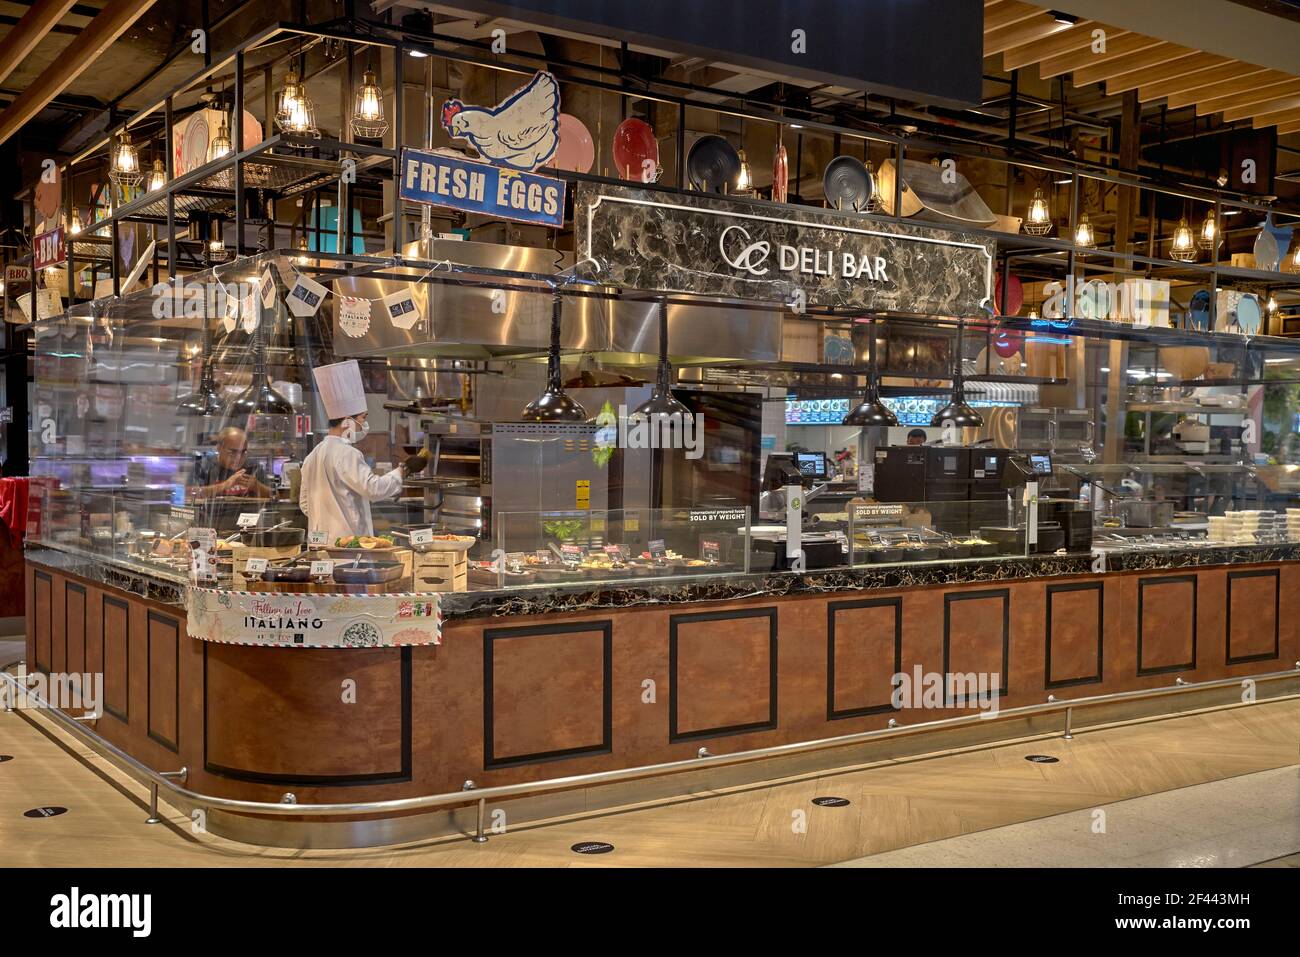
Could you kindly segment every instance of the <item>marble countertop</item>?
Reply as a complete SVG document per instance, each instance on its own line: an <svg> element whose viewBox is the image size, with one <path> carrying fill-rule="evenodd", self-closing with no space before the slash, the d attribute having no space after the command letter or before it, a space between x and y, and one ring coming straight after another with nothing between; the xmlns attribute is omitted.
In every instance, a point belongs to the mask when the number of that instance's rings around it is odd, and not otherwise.
<svg viewBox="0 0 1300 957"><path fill-rule="evenodd" d="M496 590L439 593L444 623L466 619L564 613L642 606L780 597L790 595L865 591L1084 575L1099 572L1121 572L1300 560L1300 542L1268 545L1231 545L1108 552L1101 566L1094 554L1011 556L964 560L833 568L803 572L728 573L650 580L522 586ZM30 561L156 601L183 606L185 582L159 568L157 573L102 558L40 545L27 547L26 556Z"/></svg>

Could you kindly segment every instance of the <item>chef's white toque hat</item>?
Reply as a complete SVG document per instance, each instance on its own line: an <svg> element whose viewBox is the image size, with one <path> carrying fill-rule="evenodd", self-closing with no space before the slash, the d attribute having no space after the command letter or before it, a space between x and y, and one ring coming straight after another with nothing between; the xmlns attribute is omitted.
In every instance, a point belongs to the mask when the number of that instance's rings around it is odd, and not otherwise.
<svg viewBox="0 0 1300 957"><path fill-rule="evenodd" d="M359 365L355 359L322 366L313 369L313 373L327 416L331 420L344 418L366 412L368 408Z"/></svg>

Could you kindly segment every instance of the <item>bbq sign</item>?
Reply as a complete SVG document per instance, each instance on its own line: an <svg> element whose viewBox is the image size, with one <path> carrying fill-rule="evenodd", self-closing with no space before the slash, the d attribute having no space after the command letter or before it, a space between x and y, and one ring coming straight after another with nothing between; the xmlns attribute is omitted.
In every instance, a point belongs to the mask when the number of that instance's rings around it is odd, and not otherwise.
<svg viewBox="0 0 1300 957"><path fill-rule="evenodd" d="M584 182L577 187L574 207L580 278L639 289L787 303L793 307L851 308L945 316L980 316L991 301L993 269L992 244L969 234L878 220L862 214L694 194L670 198L645 190Z"/></svg>
<svg viewBox="0 0 1300 957"><path fill-rule="evenodd" d="M403 148L400 194L403 199L436 206L449 207L464 212L559 228L564 222L565 181L442 154Z"/></svg>

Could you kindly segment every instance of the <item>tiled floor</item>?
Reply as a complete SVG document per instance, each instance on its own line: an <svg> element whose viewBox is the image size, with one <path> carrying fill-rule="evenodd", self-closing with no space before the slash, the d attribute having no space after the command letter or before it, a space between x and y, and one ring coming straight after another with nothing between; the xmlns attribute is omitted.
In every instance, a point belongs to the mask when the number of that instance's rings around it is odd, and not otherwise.
<svg viewBox="0 0 1300 957"><path fill-rule="evenodd" d="M1012 866L1181 867L1300 866L1300 767L1290 766L1202 784L885 852L832 866L867 867L921 866L925 867Z"/></svg>

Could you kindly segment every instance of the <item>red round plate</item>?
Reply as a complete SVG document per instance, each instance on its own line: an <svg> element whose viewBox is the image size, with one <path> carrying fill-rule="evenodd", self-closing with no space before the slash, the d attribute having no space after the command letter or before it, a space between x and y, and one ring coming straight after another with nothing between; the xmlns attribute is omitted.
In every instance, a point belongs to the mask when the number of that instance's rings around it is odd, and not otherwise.
<svg viewBox="0 0 1300 957"><path fill-rule="evenodd" d="M1007 301L1005 314L1002 309L1002 281L1000 273L995 279L994 307L998 314L1015 315L1019 313L1024 301L1023 287L1018 277L1010 276L1007 291Z"/></svg>
<svg viewBox="0 0 1300 957"><path fill-rule="evenodd" d="M651 126L639 118L631 117L622 122L615 131L612 147L612 152L619 175L626 179L645 182L654 180L659 161L659 147Z"/></svg>
<svg viewBox="0 0 1300 957"><path fill-rule="evenodd" d="M1023 334L1005 329L994 334L993 339L993 347L998 356L1005 358L1009 358L1015 355L1020 351L1023 340Z"/></svg>

